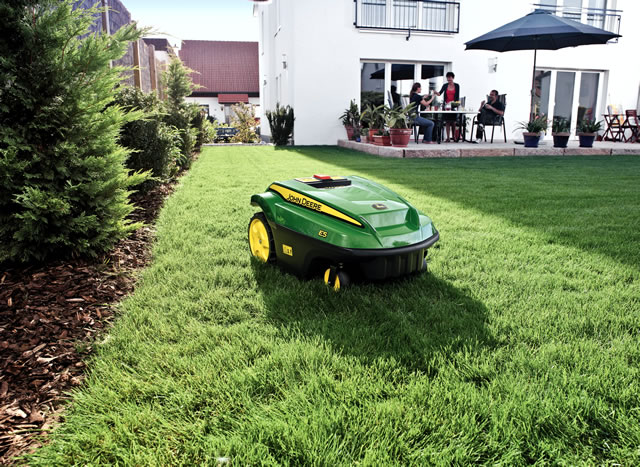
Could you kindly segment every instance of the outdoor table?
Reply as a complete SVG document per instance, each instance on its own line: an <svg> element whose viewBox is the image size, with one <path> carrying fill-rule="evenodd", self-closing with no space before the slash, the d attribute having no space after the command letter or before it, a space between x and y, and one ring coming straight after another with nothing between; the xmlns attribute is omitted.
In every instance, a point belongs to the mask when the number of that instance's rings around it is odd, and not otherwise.
<svg viewBox="0 0 640 467"><path fill-rule="evenodd" d="M607 140L607 135L609 135L611 141L622 141L622 126L624 118L624 114L603 114L604 119L606 127L603 136L603 140Z"/></svg>
<svg viewBox="0 0 640 467"><path fill-rule="evenodd" d="M442 127L442 116L448 114L455 114L460 124L462 139L463 142L468 142L472 140L466 140L466 121L465 114L478 114L477 110L424 110L420 112L420 116L435 115L435 123L437 128L436 135L436 140L439 145L442 139L441 133Z"/></svg>

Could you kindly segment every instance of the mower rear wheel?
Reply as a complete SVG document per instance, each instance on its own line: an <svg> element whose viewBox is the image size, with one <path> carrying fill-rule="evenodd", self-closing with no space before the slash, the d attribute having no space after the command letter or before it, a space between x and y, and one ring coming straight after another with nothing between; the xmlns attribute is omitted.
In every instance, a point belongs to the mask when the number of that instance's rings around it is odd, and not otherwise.
<svg viewBox="0 0 640 467"><path fill-rule="evenodd" d="M254 214L249 223L248 230L248 236L251 254L263 262L271 262L275 260L275 246L272 233L265 216L262 212Z"/></svg>
<svg viewBox="0 0 640 467"><path fill-rule="evenodd" d="M345 271L341 270L337 270L332 271L332 268L326 268L323 278L326 285L333 288L333 290L337 292L342 288L344 288L350 285L350 279L348 275Z"/></svg>

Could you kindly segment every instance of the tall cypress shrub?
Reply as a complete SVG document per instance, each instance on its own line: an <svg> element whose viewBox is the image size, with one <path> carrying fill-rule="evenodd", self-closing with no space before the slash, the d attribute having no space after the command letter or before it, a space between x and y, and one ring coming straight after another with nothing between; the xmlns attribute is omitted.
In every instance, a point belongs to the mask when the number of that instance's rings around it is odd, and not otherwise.
<svg viewBox="0 0 640 467"><path fill-rule="evenodd" d="M97 10L72 9L71 0L14 0L0 3L0 24L0 262L42 260L54 256L95 255L108 249L134 227L124 219L133 208L128 201L128 187L145 180L142 174L130 175L124 165L128 152L116 143L122 124L138 116L124 112L112 104L114 87L120 82L122 69L109 65L124 54L129 42L141 37L134 25L124 27L111 36L89 34L89 28L98 14Z"/></svg>
<svg viewBox="0 0 640 467"><path fill-rule="evenodd" d="M162 76L163 83L166 87L167 91L166 113L165 122L177 129L180 133L182 158L178 162L181 168L188 168L191 163L191 158L197 142L198 130L193 127L192 120L196 117L198 110L185 101L185 97L189 96L193 91L199 87L193 83L189 75L194 71L185 66L179 58L174 56Z"/></svg>

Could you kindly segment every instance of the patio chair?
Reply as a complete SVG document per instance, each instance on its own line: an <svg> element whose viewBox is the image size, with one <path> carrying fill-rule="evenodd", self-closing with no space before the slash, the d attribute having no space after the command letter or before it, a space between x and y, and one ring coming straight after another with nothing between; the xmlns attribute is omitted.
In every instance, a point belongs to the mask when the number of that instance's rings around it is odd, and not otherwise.
<svg viewBox="0 0 640 467"><path fill-rule="evenodd" d="M632 143L640 141L640 121L637 115L637 110L625 110L625 119L623 123L620 128L621 132L622 141L625 142L632 142ZM626 137L626 130L630 130L632 134L628 137Z"/></svg>
<svg viewBox="0 0 640 467"><path fill-rule="evenodd" d="M482 123L483 127L482 128L482 134L485 142L487 141L486 134L486 126L492 126L491 143L493 143L495 127L497 126L502 128L502 131L505 143L507 142L506 133L506 128L503 114L502 116L498 116L494 117L493 121L489 123L484 123L477 121L478 115L474 116L472 123L471 132L471 138L473 138L474 132L474 127ZM506 94L499 94L498 99L503 105L506 113ZM489 96L487 96L487 101L489 100Z"/></svg>

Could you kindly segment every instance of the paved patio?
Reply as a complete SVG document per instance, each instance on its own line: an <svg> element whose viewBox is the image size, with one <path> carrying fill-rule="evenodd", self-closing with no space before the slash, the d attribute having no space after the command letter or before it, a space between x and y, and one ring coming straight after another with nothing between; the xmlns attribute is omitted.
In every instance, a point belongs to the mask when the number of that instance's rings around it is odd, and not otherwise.
<svg viewBox="0 0 640 467"><path fill-rule="evenodd" d="M556 156L599 155L640 155L640 144L603 141L595 141L593 148L580 148L577 141L570 141L567 148L554 148L552 140L546 141L537 148L526 148L521 144L517 144L511 139L506 143L502 140L498 141L494 139L494 143L488 143L473 144L468 142L433 144L415 144L412 139L408 147L404 148L385 146L376 146L371 144L345 140L337 140L339 146L383 157L408 158L477 157L524 156L541 156L545 155Z"/></svg>

